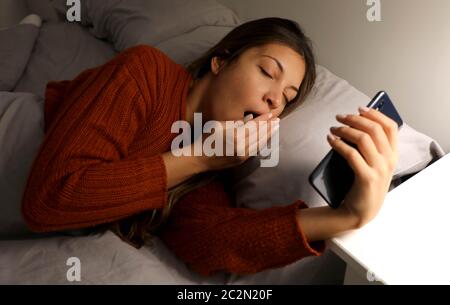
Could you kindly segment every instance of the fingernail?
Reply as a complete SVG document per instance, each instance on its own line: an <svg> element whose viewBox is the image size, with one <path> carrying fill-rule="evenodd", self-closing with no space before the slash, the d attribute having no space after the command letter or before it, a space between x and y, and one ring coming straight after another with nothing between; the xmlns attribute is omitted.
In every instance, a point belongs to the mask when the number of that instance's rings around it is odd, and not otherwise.
<svg viewBox="0 0 450 305"><path fill-rule="evenodd" d="M358 108L358 110L360 113L364 113L370 111L370 109L369 108L364 106L363 108L362 106Z"/></svg>
<svg viewBox="0 0 450 305"><path fill-rule="evenodd" d="M330 134L329 135L328 133L327 138L329 141L333 141L337 139L336 138L334 135Z"/></svg>
<svg viewBox="0 0 450 305"><path fill-rule="evenodd" d="M334 132L339 128L335 127L332 127L329 129L333 132Z"/></svg>
<svg viewBox="0 0 450 305"><path fill-rule="evenodd" d="M253 114L247 114L249 115L245 116L244 121L246 122L253 119Z"/></svg>
<svg viewBox="0 0 450 305"><path fill-rule="evenodd" d="M336 114L336 118L340 120L342 120L346 118L346 115L342 115L338 114L337 116Z"/></svg>
<svg viewBox="0 0 450 305"><path fill-rule="evenodd" d="M268 117L269 119L274 115L272 113L269 113Z"/></svg>

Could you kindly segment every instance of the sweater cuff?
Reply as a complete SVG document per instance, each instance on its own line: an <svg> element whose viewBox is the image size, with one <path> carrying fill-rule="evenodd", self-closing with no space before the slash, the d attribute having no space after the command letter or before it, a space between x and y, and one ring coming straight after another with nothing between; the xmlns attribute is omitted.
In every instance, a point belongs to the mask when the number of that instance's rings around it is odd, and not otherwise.
<svg viewBox="0 0 450 305"><path fill-rule="evenodd" d="M306 250L312 255L319 256L324 253L326 246L326 244L324 240L309 242L301 226L301 222L302 220L300 215L300 220L298 221L296 212L295 218L297 229L299 233L302 242ZM304 201L300 200L297 200L294 204L295 207L299 209L303 209L308 208Z"/></svg>

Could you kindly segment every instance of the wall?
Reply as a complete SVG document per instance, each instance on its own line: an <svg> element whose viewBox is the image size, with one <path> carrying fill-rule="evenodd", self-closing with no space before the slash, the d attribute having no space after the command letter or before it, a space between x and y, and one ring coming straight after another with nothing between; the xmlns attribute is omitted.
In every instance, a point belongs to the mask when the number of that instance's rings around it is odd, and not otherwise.
<svg viewBox="0 0 450 305"><path fill-rule="evenodd" d="M369 22L366 17L368 7L365 0L279 0L275 1L265 0L218 0L232 9L245 21L270 16L276 16L293 19L300 23L307 34L313 41L318 62L349 82L368 96L373 96L378 90L386 90L398 108L405 122L416 129L436 139L443 147L446 152L450 152L450 0L381 0L381 22Z"/></svg>

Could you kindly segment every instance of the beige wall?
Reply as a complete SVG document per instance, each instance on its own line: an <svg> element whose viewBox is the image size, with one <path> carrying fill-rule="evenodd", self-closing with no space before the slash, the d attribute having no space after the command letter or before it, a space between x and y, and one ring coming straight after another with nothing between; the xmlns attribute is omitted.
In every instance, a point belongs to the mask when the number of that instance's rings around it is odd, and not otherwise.
<svg viewBox="0 0 450 305"><path fill-rule="evenodd" d="M313 41L318 62L349 82L367 95L372 96L379 90L386 90L397 106L405 121L414 128L436 139L443 147L446 152L450 152L450 0L381 0L381 22L368 22L366 18L368 7L365 0L218 0L222 3L235 10L243 21L270 16L290 18L298 21Z"/></svg>

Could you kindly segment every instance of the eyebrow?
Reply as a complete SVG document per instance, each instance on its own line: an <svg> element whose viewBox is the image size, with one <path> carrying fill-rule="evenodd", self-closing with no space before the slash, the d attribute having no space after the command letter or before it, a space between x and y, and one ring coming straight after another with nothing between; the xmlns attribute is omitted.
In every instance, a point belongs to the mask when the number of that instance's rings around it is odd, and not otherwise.
<svg viewBox="0 0 450 305"><path fill-rule="evenodd" d="M263 54L262 56L268 57L274 60L277 64L277 65L281 71L283 73L284 73L284 69L282 65L276 58L269 55L267 55ZM298 93L299 89L294 86L292 86L288 87L288 88L292 89Z"/></svg>

